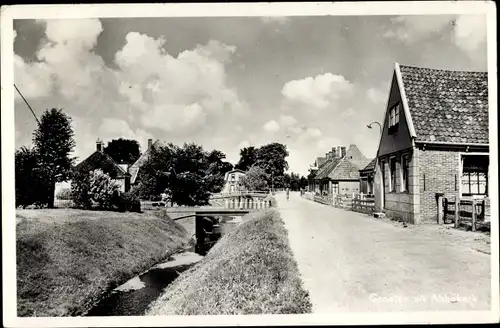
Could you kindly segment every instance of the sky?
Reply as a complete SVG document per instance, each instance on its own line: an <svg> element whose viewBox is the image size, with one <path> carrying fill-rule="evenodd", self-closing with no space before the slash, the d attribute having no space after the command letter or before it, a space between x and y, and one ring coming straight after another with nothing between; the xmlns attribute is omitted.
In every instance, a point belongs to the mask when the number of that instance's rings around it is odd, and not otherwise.
<svg viewBox="0 0 500 328"><path fill-rule="evenodd" d="M39 118L45 109L61 108L71 117L76 141L75 156L81 161L94 151L96 139L100 138L106 143L119 137L136 139L144 152L149 138L175 143L196 142L208 150L220 149L234 165L238 161L240 149L251 145L258 147L271 142L285 143L290 153L288 160L291 171L306 175L310 164L335 146L356 144L366 157L373 158L378 148L379 130L365 127L372 121L382 122L395 61L403 65L445 69L487 71L485 16L467 15L406 16L366 16L122 18L54 20L14 20L14 81ZM16 93L15 104L16 148L32 145L32 136L36 123L29 109Z"/></svg>

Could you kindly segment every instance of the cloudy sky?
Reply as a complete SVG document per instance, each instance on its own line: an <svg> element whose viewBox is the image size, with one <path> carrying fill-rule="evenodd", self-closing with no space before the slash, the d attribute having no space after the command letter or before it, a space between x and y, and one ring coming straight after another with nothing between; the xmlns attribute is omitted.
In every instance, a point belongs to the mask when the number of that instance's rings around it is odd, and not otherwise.
<svg viewBox="0 0 500 328"><path fill-rule="evenodd" d="M121 137L137 139L144 151L149 137L175 143L196 142L208 149L221 149L234 164L238 160L240 148L277 141L286 144L290 152L289 162L291 171L307 174L308 165L335 145L356 144L367 157L374 157L378 145L379 129L366 129L366 123L382 120L394 63L434 68L469 70L486 70L486 27L484 16L364 16L192 18L128 18L53 20L46 21L14 20L15 37L14 46L15 82L39 117L46 108L62 108L72 117L76 136L76 154L81 160L94 151L96 138L100 136L105 142ZM22 99L16 95L15 104L16 146L30 145L35 121Z"/></svg>

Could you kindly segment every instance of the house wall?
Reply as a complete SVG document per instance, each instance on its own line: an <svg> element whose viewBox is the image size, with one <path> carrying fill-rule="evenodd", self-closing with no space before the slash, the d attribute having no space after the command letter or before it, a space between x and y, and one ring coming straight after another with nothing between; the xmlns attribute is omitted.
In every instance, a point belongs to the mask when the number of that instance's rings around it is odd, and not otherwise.
<svg viewBox="0 0 500 328"><path fill-rule="evenodd" d="M399 125L398 130L389 135L389 108L401 101L400 92L395 75L393 77L389 100L387 106L385 114L382 132L381 139L378 151L378 156L382 156L412 147L412 143L406 118L404 114L404 110L401 109L399 115Z"/></svg>
<svg viewBox="0 0 500 328"><path fill-rule="evenodd" d="M226 179L224 187L222 193L227 193L231 192L231 186L234 186L234 192L238 191L242 189L239 185L239 181L245 174L246 173L235 171L237 172L230 172L226 175ZM235 180L233 182L231 178L231 177L234 173Z"/></svg>
<svg viewBox="0 0 500 328"><path fill-rule="evenodd" d="M339 181L339 193L342 194L346 194L359 193L360 188L359 181L360 180L353 180L351 181Z"/></svg>
<svg viewBox="0 0 500 328"><path fill-rule="evenodd" d="M113 183L114 181L119 187L119 191L124 192L126 192L126 183L125 178L116 178L118 179L113 179Z"/></svg>
<svg viewBox="0 0 500 328"><path fill-rule="evenodd" d="M437 208L436 193L444 193L444 197L454 198L459 191L461 180L460 157L460 153L455 150L443 150L425 149L419 148L418 151L420 159L420 176L419 174L421 205L421 215L423 221L430 221L437 222Z"/></svg>
<svg viewBox="0 0 500 328"><path fill-rule="evenodd" d="M409 162L408 183L408 191L401 191L400 187L402 182L400 174L401 170L401 162L396 163L396 191L390 191L390 173L389 156L380 158L379 163L383 163L385 170L385 182L382 189L381 184L382 179L381 174L382 170L379 168L377 172L375 191L376 210L383 210L387 217L402 220L406 222L415 224L419 223L421 219L420 214L420 200L419 161L419 152L410 149L405 152L396 153L396 156L399 157L403 154L410 154Z"/></svg>

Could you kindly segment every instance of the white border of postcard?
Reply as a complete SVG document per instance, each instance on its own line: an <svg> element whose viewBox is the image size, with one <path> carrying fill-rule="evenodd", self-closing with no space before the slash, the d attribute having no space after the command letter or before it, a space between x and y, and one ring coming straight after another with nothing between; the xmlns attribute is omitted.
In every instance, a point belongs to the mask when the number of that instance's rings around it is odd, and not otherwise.
<svg viewBox="0 0 500 328"><path fill-rule="evenodd" d="M260 16L393 15L484 14L487 20L487 36L489 92L490 154L491 181L498 181L497 108L496 17L495 4L491 1L467 1L429 2L400 2L280 3L143 4L50 5L3 6L1 12L1 76L2 186L3 318L5 327L69 327L108 326L118 327L157 326L264 325L336 324L357 325L365 324L456 323L499 322L499 309L498 184L492 182L491 191L492 237L491 248L491 311L429 312L355 313L346 313L327 315L312 314L296 315L195 316L117 317L84 318L80 317L48 318L16 318L16 286L14 173L14 154L15 148L14 125L13 52L13 36L13 19L62 19L93 17L200 17L213 16L224 17L247 16Z"/></svg>

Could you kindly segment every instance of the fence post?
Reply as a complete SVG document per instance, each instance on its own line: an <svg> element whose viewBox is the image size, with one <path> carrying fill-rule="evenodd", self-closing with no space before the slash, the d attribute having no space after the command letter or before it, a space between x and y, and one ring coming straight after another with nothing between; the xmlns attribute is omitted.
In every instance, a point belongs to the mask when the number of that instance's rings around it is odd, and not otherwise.
<svg viewBox="0 0 500 328"><path fill-rule="evenodd" d="M458 192L455 198L455 228L457 228L459 227L460 209L460 198L458 194Z"/></svg>
<svg viewBox="0 0 500 328"><path fill-rule="evenodd" d="M443 196L440 195L437 200L437 209L438 213L437 214L437 218L438 224L443 224Z"/></svg>
<svg viewBox="0 0 500 328"><path fill-rule="evenodd" d="M477 216L476 209L476 199L473 198L472 201L472 231L475 231L476 229L476 214Z"/></svg>

